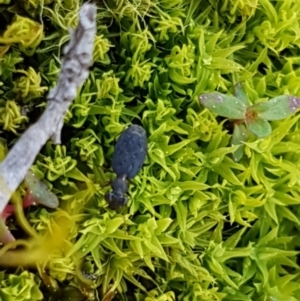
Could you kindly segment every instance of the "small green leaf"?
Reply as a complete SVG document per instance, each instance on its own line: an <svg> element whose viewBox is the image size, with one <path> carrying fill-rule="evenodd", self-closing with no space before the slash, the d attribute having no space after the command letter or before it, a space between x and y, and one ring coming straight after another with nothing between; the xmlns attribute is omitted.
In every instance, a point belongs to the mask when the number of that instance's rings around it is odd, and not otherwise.
<svg viewBox="0 0 300 301"><path fill-rule="evenodd" d="M166 231L167 229L173 221L171 218L167 218L159 220L157 222L157 229L155 230L155 234L159 235L160 234Z"/></svg>
<svg viewBox="0 0 300 301"><path fill-rule="evenodd" d="M245 146L245 145L241 143L244 142L248 139L248 135L247 130L244 124L234 124L234 129L232 137L232 145L240 145L240 147L233 153L233 157L236 163L237 162L242 158L244 152Z"/></svg>
<svg viewBox="0 0 300 301"><path fill-rule="evenodd" d="M209 110L218 115L221 116L234 119L244 119L246 111L247 106L245 105L243 101L233 96L229 96L218 92L214 92L212 93L208 93L200 95L199 99L202 105L208 108Z"/></svg>
<svg viewBox="0 0 300 301"><path fill-rule="evenodd" d="M106 238L105 240L100 243L106 248L112 251L118 255L118 256L122 257L126 257L127 255L126 253L122 252L118 246L117 247L116 241L112 238Z"/></svg>
<svg viewBox="0 0 300 301"><path fill-rule="evenodd" d="M174 208L177 214L177 221L178 225L180 228L182 232L184 232L186 231L187 223L187 208L185 204L180 200L179 199L174 207Z"/></svg>
<svg viewBox="0 0 300 301"><path fill-rule="evenodd" d="M209 188L209 185L204 184L200 182L190 181L187 181L183 182L173 182L172 186L174 187L178 187L183 191L193 190L194 191L205 190Z"/></svg>
<svg viewBox="0 0 300 301"><path fill-rule="evenodd" d="M27 172L25 179L25 183L27 187L29 195L34 202L45 206L51 208L56 208L59 204L59 203L58 199L54 193L50 191L46 185L36 177L34 173L30 171Z"/></svg>
<svg viewBox="0 0 300 301"><path fill-rule="evenodd" d="M270 125L265 119L257 118L254 120L248 120L246 121L248 129L255 135L260 138L266 137L270 135L272 131L272 129Z"/></svg>
<svg viewBox="0 0 300 301"><path fill-rule="evenodd" d="M124 225L124 218L122 217L117 217L108 221L107 220L106 229L105 233L108 234L106 235L114 233L123 223Z"/></svg>
<svg viewBox="0 0 300 301"><path fill-rule="evenodd" d="M218 174L225 179L230 183L236 185L241 185L241 183L236 176L236 175L231 168L228 167L228 165L222 164L223 165L215 166L214 167L214 172Z"/></svg>
<svg viewBox="0 0 300 301"><path fill-rule="evenodd" d="M231 248L235 248L241 239L241 238L246 230L247 230L247 227L244 227L232 235L227 239L226 240L223 244L224 247Z"/></svg>
<svg viewBox="0 0 300 301"><path fill-rule="evenodd" d="M243 101L244 104L248 106L249 105L250 105L247 94L246 93L241 83L237 83L235 86L234 93L236 98L237 98L242 101Z"/></svg>
<svg viewBox="0 0 300 301"><path fill-rule="evenodd" d="M268 101L263 103L259 103L254 105L249 108L252 112L253 111L257 112L258 116L258 117L262 118L266 120L280 120L286 118L291 115L299 108L300 104L300 98L294 96L282 95L277 97L273 98Z"/></svg>

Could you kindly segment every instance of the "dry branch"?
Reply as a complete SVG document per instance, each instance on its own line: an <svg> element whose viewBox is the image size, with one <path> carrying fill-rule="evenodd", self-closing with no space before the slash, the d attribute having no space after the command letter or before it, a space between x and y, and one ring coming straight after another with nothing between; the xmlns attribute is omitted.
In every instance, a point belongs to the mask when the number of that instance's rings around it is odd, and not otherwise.
<svg viewBox="0 0 300 301"><path fill-rule="evenodd" d="M58 79L57 85L49 93L47 99L48 100L46 109L38 121L30 127L25 132L9 152L5 159L0 165L0 214L4 210L12 195L21 183L42 147L50 138L56 144L60 144L61 140L61 130L63 125L64 117L71 103L76 96L78 88L82 85L87 78L89 73L89 68L92 63L92 58L94 46L94 40L96 33L96 6L92 4L84 4L79 13L79 24L75 30L70 30L70 42L64 49L64 57L62 60L62 69Z"/></svg>

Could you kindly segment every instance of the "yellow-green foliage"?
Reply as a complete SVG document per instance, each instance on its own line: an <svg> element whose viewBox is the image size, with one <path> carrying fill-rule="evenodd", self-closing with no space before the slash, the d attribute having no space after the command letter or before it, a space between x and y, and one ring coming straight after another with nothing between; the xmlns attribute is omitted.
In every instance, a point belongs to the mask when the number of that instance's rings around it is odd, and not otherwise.
<svg viewBox="0 0 300 301"><path fill-rule="evenodd" d="M1 300L12 301L33 301L42 300L43 296L41 292L38 287L39 286L39 282L35 276L27 271L23 271L17 275L7 274L6 276L4 272L1 272L0 277L0 289L1 287L0 294Z"/></svg>
<svg viewBox="0 0 300 301"><path fill-rule="evenodd" d="M282 121L272 122L272 135L263 139L250 138L247 142L244 155L238 163L231 157L238 147L230 145L231 131L225 127L227 123L199 105L199 94L217 90L222 93L232 93L234 82L241 81L251 102L261 102L278 95L286 94L300 96L299 48L300 44L300 0L275 1L267 0L98 0L97 29L93 67L88 79L67 113L61 146L46 145L38 156L33 169L52 189L60 199L60 208L53 212L44 208L32 208L25 214L31 226L38 234L53 233L51 220L65 216L69 226L63 248L56 250L41 264L24 255L22 265L37 263L36 277L42 278L41 283L18 269L0 275L0 288L15 294L15 285L24 287L24 296L17 296L12 300L39 300L41 290L45 300L122 300L156 301L171 300L194 301L300 301L300 278L298 261L300 219L300 126L298 113ZM1 135L10 146L29 123L36 119L44 108L46 93L57 81L63 45L70 39L66 28L76 25L78 10L83 1L10 0L1 3L1 24L0 51L0 117ZM147 131L149 152L145 165L130 187L130 201L120 213L109 210L103 196L107 189L100 186L114 176L100 166L110 167L115 141L126 125L132 122L142 124ZM16 267L9 254L1 250L0 263ZM27 118L23 115L24 103L29 111ZM44 256L46 248L36 247ZM28 244L23 252L33 252Z"/></svg>

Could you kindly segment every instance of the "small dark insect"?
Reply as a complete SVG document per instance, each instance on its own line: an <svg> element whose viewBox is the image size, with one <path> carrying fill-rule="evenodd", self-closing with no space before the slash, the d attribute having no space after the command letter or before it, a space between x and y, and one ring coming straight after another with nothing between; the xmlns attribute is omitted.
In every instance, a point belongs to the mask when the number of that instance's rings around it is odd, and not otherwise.
<svg viewBox="0 0 300 301"><path fill-rule="evenodd" d="M117 174L117 177L113 180L112 185L112 191L105 194L105 199L108 203L111 209L116 209L126 204L128 200L124 194L128 192L128 185L127 180L134 178L138 173L142 167L146 158L147 152L147 139L145 130L140 126L136 125L132 125L124 131L119 138L116 144L112 160L112 167L113 171Z"/></svg>

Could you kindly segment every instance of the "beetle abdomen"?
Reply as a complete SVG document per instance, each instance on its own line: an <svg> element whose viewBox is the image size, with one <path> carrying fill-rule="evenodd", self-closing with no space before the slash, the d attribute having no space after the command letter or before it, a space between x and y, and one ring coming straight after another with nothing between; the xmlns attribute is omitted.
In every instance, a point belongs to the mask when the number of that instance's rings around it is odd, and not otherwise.
<svg viewBox="0 0 300 301"><path fill-rule="evenodd" d="M136 176L142 167L146 158L147 152L147 139L145 130L140 126L136 125L132 125L124 131L119 138L116 144L112 160L112 167L114 171L117 175L126 175L127 178L130 179Z"/></svg>

